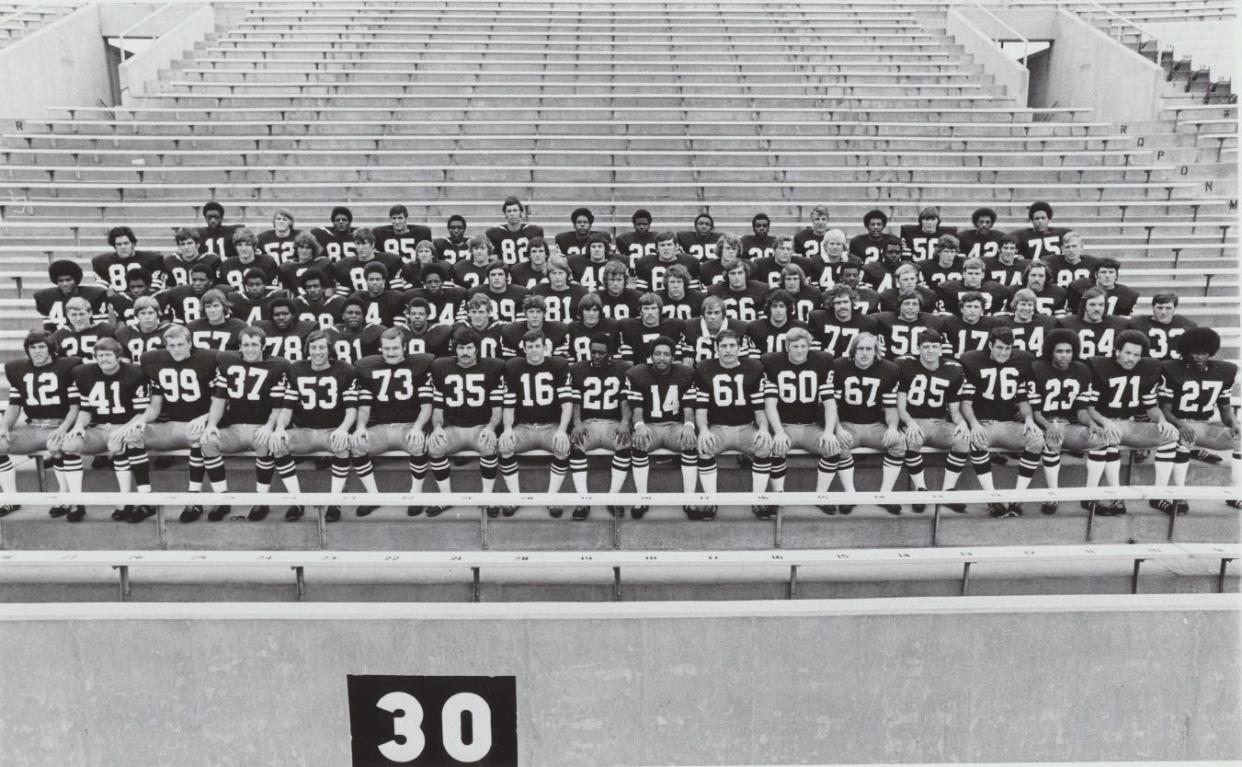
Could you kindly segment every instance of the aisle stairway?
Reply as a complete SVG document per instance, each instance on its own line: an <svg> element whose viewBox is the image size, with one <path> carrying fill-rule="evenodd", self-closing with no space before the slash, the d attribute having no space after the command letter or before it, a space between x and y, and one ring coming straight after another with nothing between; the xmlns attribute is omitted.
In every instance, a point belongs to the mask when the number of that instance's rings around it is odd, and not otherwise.
<svg viewBox="0 0 1242 767"><path fill-rule="evenodd" d="M38 0L34 2L0 2L0 50L16 41L72 12L80 3L75 3L70 0L51 2L44 0Z"/></svg>

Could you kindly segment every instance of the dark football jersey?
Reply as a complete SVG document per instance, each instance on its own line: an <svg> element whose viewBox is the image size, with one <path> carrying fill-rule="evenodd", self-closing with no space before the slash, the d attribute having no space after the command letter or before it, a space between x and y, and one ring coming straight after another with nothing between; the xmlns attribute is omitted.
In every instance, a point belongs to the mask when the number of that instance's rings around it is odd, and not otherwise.
<svg viewBox="0 0 1242 767"><path fill-rule="evenodd" d="M758 359L740 359L735 367L727 368L716 358L699 361L695 366L695 397L697 410L707 410L707 424L714 426L736 426L755 423L755 412L764 410L764 367Z"/></svg>
<svg viewBox="0 0 1242 767"><path fill-rule="evenodd" d="M1041 233L1033 228L1027 228L1011 232L1017 241L1019 255L1030 260L1041 258L1046 258L1051 255L1060 254L1062 245L1061 238L1070 230L1065 228L1051 227Z"/></svg>
<svg viewBox="0 0 1242 767"><path fill-rule="evenodd" d="M223 259L213 254L201 254L192 261L188 262L183 259L176 253L167 255L164 259L164 269L166 276L164 287L168 288L180 285L188 285L190 281L190 271L192 267L200 265L207 266L211 271L211 280L213 284L219 282L219 269Z"/></svg>
<svg viewBox="0 0 1242 767"><path fill-rule="evenodd" d="M514 266L510 272L510 283L529 291L537 285L548 282L546 268L538 269L529 262L523 262Z"/></svg>
<svg viewBox="0 0 1242 767"><path fill-rule="evenodd" d="M1005 310L1009 300L1010 293L1007 289L994 282L984 282L977 288L971 288L960 281L950 281L939 284L937 292L943 309L950 314L960 315L960 298L967 293L979 293L983 299L983 311L985 315L996 314Z"/></svg>
<svg viewBox="0 0 1242 767"><path fill-rule="evenodd" d="M963 354L959 361L965 373L965 377L961 392L961 399L972 403L977 420L1013 421L1019 415L1019 402L1029 402L1028 382L1030 366L1033 359L1027 352L1013 351L1008 360L1002 363L992 359L988 351L974 351Z"/></svg>
<svg viewBox="0 0 1242 767"><path fill-rule="evenodd" d="M287 262L295 258L294 242L301 231L292 228L289 233L283 236L277 234L275 230L267 230L259 233L256 238L256 257L265 256L272 261L274 265Z"/></svg>
<svg viewBox="0 0 1242 767"><path fill-rule="evenodd" d="M27 359L17 359L5 363L4 368L8 389L8 405L21 409L28 421L43 420L63 420L71 407L79 404L79 393L71 372L82 363L81 358L74 356L63 356L52 359L49 364L37 367Z"/></svg>
<svg viewBox="0 0 1242 767"><path fill-rule="evenodd" d="M106 310L110 308L119 323L127 323L134 320L134 305L139 297L153 297L158 301L158 294L148 292L143 295L136 297L128 293L114 293L108 296L105 303L105 311L98 315L92 315L98 321L106 321L109 315Z"/></svg>
<svg viewBox="0 0 1242 767"><path fill-rule="evenodd" d="M114 251L94 256L91 261L92 270L96 274L99 285L117 292L122 292L126 289L128 272L139 267L147 269L152 274L152 286L158 289L163 287L165 277L163 265L164 255L159 252L136 250L130 259L121 259Z"/></svg>
<svg viewBox="0 0 1242 767"><path fill-rule="evenodd" d="M1079 357L1084 358L1096 356L1112 356L1116 334L1128 329L1128 321L1124 318L1105 315L1100 323L1090 323L1078 316L1061 317L1058 321L1058 327L1070 329L1078 335L1080 344Z"/></svg>
<svg viewBox="0 0 1242 767"><path fill-rule="evenodd" d="M794 364L784 352L765 353L760 357L765 375L764 395L766 399L775 400L778 414L783 425L807 424L823 425L824 403L831 399L831 377L833 360L830 356L821 352L812 351L801 364Z"/></svg>
<svg viewBox="0 0 1242 767"><path fill-rule="evenodd" d="M898 312L900 308L901 296L901 291L895 287L879 292L879 311L884 312ZM920 310L924 312L932 312L938 309L940 301L939 294L930 288L921 285L914 288L920 299Z"/></svg>
<svg viewBox="0 0 1242 767"><path fill-rule="evenodd" d="M660 336L665 336L676 341L680 336L683 322L673 319L662 319L655 327L648 327L638 318L631 318L618 321L620 339L619 355L633 364L648 363L648 344Z"/></svg>
<svg viewBox="0 0 1242 767"><path fill-rule="evenodd" d="M498 293L493 291L485 284L468 291L468 297L481 294L487 297L491 301L492 309L492 316L501 322L513 322L522 314L521 306L526 294L525 288L511 284Z"/></svg>
<svg viewBox="0 0 1242 767"><path fill-rule="evenodd" d="M280 286L291 294L296 295L300 293L300 279L303 273L309 269L314 268L323 275L325 283L324 288L326 293L330 295L334 293L335 285L332 279L331 261L322 256L306 262L290 261L280 265L277 269L277 280Z"/></svg>
<svg viewBox="0 0 1242 767"><path fill-rule="evenodd" d="M406 293L406 299L418 296L427 300L433 306L429 321L434 323L449 324L456 322L456 318L464 309L466 298L466 289L452 285L444 285L437 292L425 289Z"/></svg>
<svg viewBox="0 0 1242 767"><path fill-rule="evenodd" d="M220 351L228 350L235 351L240 348L240 333L249 326L246 322L235 317L228 317L221 324L213 325L205 318L193 322L188 325L193 346L199 348Z"/></svg>
<svg viewBox="0 0 1242 767"><path fill-rule="evenodd" d="M432 242L436 260L451 264L470 259L468 239L464 237L458 241L445 237L437 237Z"/></svg>
<svg viewBox="0 0 1242 767"><path fill-rule="evenodd" d="M394 255L405 261L413 261L415 257L415 248L418 242L433 240L429 226L408 224L403 232L396 232L392 225L382 225L373 229L376 250Z"/></svg>
<svg viewBox="0 0 1242 767"><path fill-rule="evenodd" d="M596 325L588 327L580 320L570 323L567 329L564 350L564 354L570 361L584 362L590 360L590 346L592 336L602 332L610 336L613 342L610 352L617 355L620 351L620 340L616 321L603 317Z"/></svg>
<svg viewBox="0 0 1242 767"><path fill-rule="evenodd" d="M864 264L861 273L861 281L878 292L882 292L892 289L896 284L895 268L891 269L883 262L878 261Z"/></svg>
<svg viewBox="0 0 1242 767"><path fill-rule="evenodd" d="M1064 419L1073 424L1078 423L1078 411L1091 404L1092 388L1092 372L1086 363L1076 359L1072 361L1067 369L1061 370L1048 360L1037 359L1031 364L1028 382L1028 394L1033 410L1042 413L1045 418Z"/></svg>
<svg viewBox="0 0 1242 767"><path fill-rule="evenodd" d="M500 360L503 356L503 342L501 336L502 323L492 322L485 328L480 330L465 323L460 323L454 326L454 332L457 327L471 327L480 337L479 347L477 351L479 358L494 358Z"/></svg>
<svg viewBox="0 0 1242 767"><path fill-rule="evenodd" d="M148 332L144 332L137 325L124 325L118 328L115 336L116 340L122 344L124 357L131 361L139 361L146 352L156 350L164 347L163 334L171 325L161 322L156 328Z"/></svg>
<svg viewBox="0 0 1242 767"><path fill-rule="evenodd" d="M718 297L723 301L725 317L746 322L751 322L765 316L765 304L769 290L766 284L750 279L743 290L733 290L725 283L721 283L711 286L707 292L709 297L714 296Z"/></svg>
<svg viewBox="0 0 1242 767"><path fill-rule="evenodd" d="M504 403L504 362L494 358L481 358L471 367L462 367L454 356L433 360L430 374L434 408L443 412L444 425L455 427L471 427L485 424L491 419L492 409L502 407Z"/></svg>
<svg viewBox="0 0 1242 767"><path fill-rule="evenodd" d="M663 303L662 315L667 318L685 321L700 316L702 304L706 297L702 291L691 289L687 289L679 298L671 298L667 289L659 293Z"/></svg>
<svg viewBox="0 0 1242 767"><path fill-rule="evenodd" d="M487 273L490 262L479 264L471 259L456 262L453 266L453 283L467 290L473 290L487 283Z"/></svg>
<svg viewBox="0 0 1242 767"><path fill-rule="evenodd" d="M354 228L350 227L344 231L339 231L334 228L322 228L318 227L310 231L331 263L356 255L356 246L353 235Z"/></svg>
<svg viewBox="0 0 1242 767"><path fill-rule="evenodd" d="M250 263L243 263L240 258L232 258L225 261L220 265L218 275L217 284L225 285L234 290L241 290L244 282L244 274L251 269L259 269L265 276L265 284L275 286L279 280L279 275L277 262L265 254L258 253Z"/></svg>
<svg viewBox="0 0 1242 767"><path fill-rule="evenodd" d="M747 332L748 345L750 349L750 356L757 356L768 353L785 351L786 347L786 340L789 332L796 328L809 329L807 325L794 321L787 321L778 328L772 325L769 318L748 323Z"/></svg>
<svg viewBox="0 0 1242 767"><path fill-rule="evenodd" d="M677 357L683 360L687 359L697 362L716 358L716 334L711 334L702 319L691 319L683 322L682 331L678 346ZM744 357L749 355L749 344L746 334L746 324L737 320L726 318L720 329L729 329L737 333L741 341L739 355Z"/></svg>
<svg viewBox="0 0 1242 767"><path fill-rule="evenodd" d="M1075 282L1094 279L1095 272L1099 264L1099 259L1093 256L1083 255L1076 264L1071 265L1065 257L1059 253L1043 258L1049 269L1049 281L1061 287L1067 288Z"/></svg>
<svg viewBox="0 0 1242 767"><path fill-rule="evenodd" d="M869 231L851 238L849 242L848 249L850 256L862 263L867 263L879 261L887 244L891 242L901 243L901 239L894 235L884 233L877 237L872 237Z"/></svg>
<svg viewBox="0 0 1242 767"><path fill-rule="evenodd" d="M854 312L861 315L870 314L880 311L880 298L879 293L872 289L864 286L855 287L856 298L854 304Z"/></svg>
<svg viewBox="0 0 1242 767"><path fill-rule="evenodd" d="M356 330L352 330L343 324L328 330L332 341L331 348L336 359L351 364L367 356L379 354L380 337L387 328L372 324L367 324Z"/></svg>
<svg viewBox="0 0 1242 767"><path fill-rule="evenodd" d="M397 289L402 286L401 273L403 265L399 257L389 253L376 252L371 259L364 260L357 256L348 257L332 265L332 278L336 286L337 295L346 296L357 291L365 292L367 288L364 269L372 263L379 263L383 265L388 276L386 287Z"/></svg>
<svg viewBox="0 0 1242 767"><path fill-rule="evenodd" d="M809 325L817 347L834 358L846 356L849 345L858 334L864 332L879 334L880 330L875 317L868 315L853 314L850 320L843 322L837 320L833 312L826 310L819 310L812 313Z"/></svg>
<svg viewBox="0 0 1242 767"><path fill-rule="evenodd" d="M427 325L423 332L418 333L403 324L400 328L405 339L404 347L407 354L418 354L427 353L437 358L450 355L449 345L451 340L452 326L446 325Z"/></svg>
<svg viewBox="0 0 1242 767"><path fill-rule="evenodd" d="M355 367L358 404L370 406L369 425L414 423L418 418L420 410L424 405L431 407L433 398L429 375L434 358L429 354L409 355L397 364L389 364L379 355L366 357L358 361Z"/></svg>
<svg viewBox="0 0 1242 767"><path fill-rule="evenodd" d="M626 360L611 360L600 369L587 362L579 362L569 365L569 392L571 400L580 407L580 420L600 419L618 421L622 418L622 403L626 401L626 373L630 366Z"/></svg>
<svg viewBox="0 0 1242 767"><path fill-rule="evenodd" d="M140 365L150 384L149 389L151 396L161 395L163 402L160 417L160 421L187 422L207 413L211 403L211 386L217 372L217 352L194 348L185 360L176 361L166 349L159 349L143 354Z"/></svg>
<svg viewBox="0 0 1242 767"><path fill-rule="evenodd" d="M97 322L107 320L107 289L102 286L79 286L71 295L66 295L57 287L44 288L35 292L33 296L36 310L43 319L43 328L53 332L67 323L64 305L70 298L79 297L86 299L90 305L92 319Z"/></svg>
<svg viewBox="0 0 1242 767"><path fill-rule="evenodd" d="M562 404L572 401L568 375L569 362L563 357L547 357L537 366L531 365L523 356L505 361L505 407L514 410L514 424L553 424L560 423Z"/></svg>
<svg viewBox="0 0 1242 767"><path fill-rule="evenodd" d="M1161 362L1148 358L1142 358L1132 370L1124 370L1113 356L1097 356L1086 360L1093 373L1091 400L1099 414L1108 418L1127 418L1141 416L1150 408L1158 405L1158 398L1162 377Z"/></svg>
<svg viewBox="0 0 1242 767"><path fill-rule="evenodd" d="M823 296L820 290L814 286L808 285L796 294L792 296L794 300L794 306L792 315L793 319L803 323L807 323L812 313L823 306Z"/></svg>
<svg viewBox="0 0 1242 767"><path fill-rule="evenodd" d="M956 228L940 225L936 227L935 231L930 233L923 231L920 224L911 224L900 226L900 235L904 250L912 254L912 260L919 262L934 259L936 254L936 244L940 237L946 234L956 235Z"/></svg>
<svg viewBox="0 0 1242 767"><path fill-rule="evenodd" d="M505 324L500 327L501 347L501 356L508 358L524 356L523 336L529 331L530 327L526 319ZM545 321L540 328L545 336L545 354L550 355L561 353L565 346L567 335L567 328L565 324Z"/></svg>
<svg viewBox="0 0 1242 767"><path fill-rule="evenodd" d="M201 302L202 293L195 292L191 286L186 285L159 292L154 296L163 308L166 315L175 323L185 325L203 318Z"/></svg>
<svg viewBox="0 0 1242 767"><path fill-rule="evenodd" d="M953 281L960 282L962 278L962 267L965 260L960 256L955 256L947 266L943 265L939 258L922 262L919 266L922 282L928 286L933 287L945 282Z"/></svg>
<svg viewBox="0 0 1242 767"><path fill-rule="evenodd" d="M576 230L572 230L555 234L554 241L562 256L567 257L587 253L590 241L593 235L602 236L608 243L607 250L611 250L611 237L608 233L591 231L585 236L580 236Z"/></svg>
<svg viewBox="0 0 1242 767"><path fill-rule="evenodd" d="M223 260L237 255L233 240L235 233L242 226L234 224L222 225L218 227L201 227L196 230L200 253L213 255Z"/></svg>
<svg viewBox="0 0 1242 767"><path fill-rule="evenodd" d="M245 361L239 352L225 351L218 355L216 365L217 371L212 383L212 396L227 401L225 414L218 425L225 427L235 424L263 424L268 421L273 411L283 407L285 398L284 381L286 371L290 363L282 358L268 357L253 363Z"/></svg>
<svg viewBox="0 0 1242 767"><path fill-rule="evenodd" d="M687 407L693 408L696 403L693 396L695 374L692 367L674 363L666 374L659 374L652 365L643 363L630 368L626 375L627 381L627 396L632 408L642 410L643 421L647 423L679 423L684 421L683 410Z"/></svg>
<svg viewBox="0 0 1242 767"><path fill-rule="evenodd" d="M230 312L233 317L241 320L251 326L267 318L269 304L277 298L286 297L285 291L267 286L259 296L254 297L244 292L234 291L229 293L226 297L230 305Z"/></svg>
<svg viewBox="0 0 1242 767"><path fill-rule="evenodd" d="M950 420L949 405L960 401L964 372L960 365L943 360L935 370L930 370L917 358L905 358L897 362L900 373L899 392L905 395L906 411L912 418L921 419Z"/></svg>
<svg viewBox="0 0 1242 767"><path fill-rule="evenodd" d="M999 323L997 319L984 316L976 323L972 325L965 322L962 318L955 316L940 317L940 331L945 338L945 353L949 356L958 358L967 351L985 350L989 331Z"/></svg>
<svg viewBox="0 0 1242 767"><path fill-rule="evenodd" d="M639 260L647 256L654 256L657 252L656 234L652 232L641 233L634 231L618 234L616 242L617 252L626 259L631 268L635 267Z"/></svg>
<svg viewBox="0 0 1242 767"><path fill-rule="evenodd" d="M701 236L695 231L683 231L675 233L677 242L682 251L700 262L717 259L717 244L722 234L716 232L712 232L705 236Z"/></svg>
<svg viewBox="0 0 1242 767"><path fill-rule="evenodd" d="M1222 406L1229 407L1231 403L1231 394L1237 374L1237 367L1234 363L1217 359L1209 359L1205 370L1195 369L1186 359L1166 360L1162 366L1163 378L1160 394L1160 403L1171 406L1172 414L1177 418L1201 421L1210 420Z"/></svg>
<svg viewBox="0 0 1242 767"><path fill-rule="evenodd" d="M1125 285L1117 284L1106 292L1105 314L1111 315L1129 317L1132 313L1140 297L1137 291ZM1093 279L1076 280L1067 289L1067 311L1074 314L1079 312L1082 294L1095 285Z"/></svg>
<svg viewBox="0 0 1242 767"><path fill-rule="evenodd" d="M101 338L115 338L116 329L111 323L98 322L83 330L76 330L66 325L55 332L52 336L52 342L58 347L60 355L81 357L85 361L93 361L95 345Z"/></svg>
<svg viewBox="0 0 1242 767"><path fill-rule="evenodd" d="M106 375L96 363L88 363L80 365L72 370L73 383L79 393L80 405L83 411L91 414L90 425L109 424L124 424L145 411L149 405L148 380L139 364L122 362L114 375Z"/></svg>
<svg viewBox="0 0 1242 767"><path fill-rule="evenodd" d="M514 231L505 226L492 227L486 230L485 234L491 244L493 253L506 264L512 265L527 260L527 253L530 241L538 237L544 237L544 231L541 227L529 224L523 224L518 230Z"/></svg>
<svg viewBox="0 0 1242 767"><path fill-rule="evenodd" d="M808 280L813 281L819 276L820 268L818 259L813 260L805 258L796 257L786 264L779 263L775 256L766 256L753 261L750 279L762 283L772 290L782 287L783 276L780 271L787 265L795 265L802 269Z"/></svg>
<svg viewBox="0 0 1242 767"><path fill-rule="evenodd" d="M658 293L665 290L665 276L670 267L680 264L688 270L691 276L691 285L685 286L689 289L698 287L698 278L700 271L700 263L686 254L678 254L672 262L661 261L656 255L641 258L634 267L635 281L635 287L644 292L649 291Z"/></svg>
<svg viewBox="0 0 1242 767"><path fill-rule="evenodd" d="M995 258L1000 251L1000 242L1004 235L994 229L982 233L973 229L960 229L957 234L961 253L967 258L977 258L990 259Z"/></svg>
<svg viewBox="0 0 1242 767"><path fill-rule="evenodd" d="M991 281L1008 288L1017 288L1024 284L1023 274L1029 262L1022 258L1016 256L1011 264L1006 264L997 256L995 257L984 258L985 274L985 281Z"/></svg>
<svg viewBox="0 0 1242 767"><path fill-rule="evenodd" d="M808 261L808 269L805 273L808 283L825 290L841 282L841 270L845 264L859 263L851 257L843 260L828 262L821 258Z"/></svg>
<svg viewBox="0 0 1242 767"><path fill-rule="evenodd" d="M705 289L714 285L724 282L725 278L723 264L717 259L712 259L700 263L698 275L700 285Z"/></svg>
<svg viewBox="0 0 1242 767"><path fill-rule="evenodd" d="M578 255L567 258L572 280L591 292L605 288L603 272L607 265L612 262L625 264L624 260L619 257L610 256L601 261L595 261L584 255Z"/></svg>
<svg viewBox="0 0 1242 767"><path fill-rule="evenodd" d="M1061 316L1065 314L1066 310L1067 293L1065 288L1047 282L1043 289L1037 292L1033 291L1036 296L1036 312L1043 315L1054 316Z"/></svg>
<svg viewBox="0 0 1242 767"><path fill-rule="evenodd" d="M281 358L291 362L306 359L305 338L320 326L306 320L299 320L283 330L276 327L272 321L262 321L257 325L265 332L264 349L267 356Z"/></svg>
<svg viewBox="0 0 1242 767"><path fill-rule="evenodd" d="M806 227L796 231L793 237L794 250L797 255L806 258L818 258L822 251L822 240L827 231L821 233L817 232L811 227Z"/></svg>
<svg viewBox="0 0 1242 767"><path fill-rule="evenodd" d="M918 356L921 334L929 330L940 330L940 319L933 315L921 313L913 320L902 319L898 314L891 312L884 312L876 315L876 320L880 342L884 355L889 359L896 359L909 356Z"/></svg>
<svg viewBox="0 0 1242 767"><path fill-rule="evenodd" d="M332 360L324 370L315 370L308 359L290 363L285 375L285 394L284 407L292 411L291 426L298 428L323 429L335 429L342 424L348 410L357 406L356 372L351 365L340 360Z"/></svg>
<svg viewBox="0 0 1242 767"><path fill-rule="evenodd" d="M642 294L638 290L628 289L623 289L621 293L615 295L605 290L598 290L593 294L600 298L603 304L602 308L603 316L619 321L639 316L640 312L639 303Z"/></svg>
<svg viewBox="0 0 1242 767"><path fill-rule="evenodd" d="M753 260L772 257L776 244L776 238L770 235L759 236L753 233L741 237L741 258Z"/></svg>
<svg viewBox="0 0 1242 767"><path fill-rule="evenodd" d="M340 323L344 305L344 299L334 295L330 295L326 298L315 303L307 299L303 299L298 303L296 315L299 321L309 322L323 329L333 328Z"/></svg>
<svg viewBox="0 0 1242 767"><path fill-rule="evenodd" d="M351 295L351 299L356 299L362 302L363 306L364 320L368 323L391 327L396 324L397 318L402 317L405 309L406 299L403 293L389 289L383 291L378 295L365 291L356 292Z"/></svg>
<svg viewBox="0 0 1242 767"><path fill-rule="evenodd" d="M1013 314L995 317L998 326L1007 327L1012 331L1014 340L1014 348L1029 352L1036 357L1042 356L1046 334L1057 327L1057 320L1050 316L1039 314L1034 314L1031 321L1027 323L1018 322Z"/></svg>
<svg viewBox="0 0 1242 767"><path fill-rule="evenodd" d="M877 358L866 369L860 369L851 358L845 357L834 360L829 395L837 402L838 418L842 423L863 424L885 423L885 409L896 408L900 371L895 362Z"/></svg>
<svg viewBox="0 0 1242 767"><path fill-rule="evenodd" d="M578 285L568 285L566 289L561 291L556 291L548 283L542 283L531 289L530 294L540 296L545 299L545 317L546 321L565 322L571 322L577 315L578 305L582 297L588 293L587 289Z"/></svg>
<svg viewBox="0 0 1242 767"><path fill-rule="evenodd" d="M1164 324L1157 322L1153 316L1130 318L1129 328L1144 332L1148 337L1150 344L1148 355L1155 359L1178 359L1181 355L1175 350L1176 344L1176 339L1188 330L1197 326L1193 321L1181 315L1174 315L1170 323Z"/></svg>

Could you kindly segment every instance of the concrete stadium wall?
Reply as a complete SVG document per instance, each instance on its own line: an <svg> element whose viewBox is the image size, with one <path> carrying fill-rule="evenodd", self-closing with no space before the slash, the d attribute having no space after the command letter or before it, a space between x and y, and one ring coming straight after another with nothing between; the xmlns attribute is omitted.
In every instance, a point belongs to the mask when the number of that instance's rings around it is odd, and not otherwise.
<svg viewBox="0 0 1242 767"><path fill-rule="evenodd" d="M1029 74L1026 68L1009 56L995 41L1010 36L981 10L970 8L951 8L948 13L946 30L964 50L994 78L997 84L1005 87L1007 95L1019 106L1026 106L1028 102L1028 88Z"/></svg>
<svg viewBox="0 0 1242 767"><path fill-rule="evenodd" d="M1232 595L909 599L852 601L585 605L42 605L6 607L0 617L0 762L9 767L152 765L243 767L263 765L337 766L351 763L346 675L515 675L519 764L532 766L1021 761L1237 759L1242 756L1238 603Z"/></svg>
<svg viewBox="0 0 1242 767"><path fill-rule="evenodd" d="M53 24L43 28L0 50L0 116L8 118L43 117L50 116L50 107L60 105L94 105L111 102L111 86L108 72L105 43L100 30L100 12L96 5L87 5Z"/></svg>
<svg viewBox="0 0 1242 767"><path fill-rule="evenodd" d="M152 19L152 26L144 25L134 32L135 36L155 38L151 46L122 63L119 67L122 103L128 106L133 105L138 97L145 93L145 84L149 81L156 80L161 70L166 68L215 28L215 13L210 3L196 9L191 6L178 6L173 9L178 14L160 13Z"/></svg>
<svg viewBox="0 0 1242 767"><path fill-rule="evenodd" d="M1236 18L1205 21L1195 21L1152 23L1144 23L1143 27L1152 34L1164 45L1173 47L1177 58L1190 57L1195 66L1207 66L1211 68L1213 80L1236 79L1234 75L1238 70L1237 42L1242 32L1242 24Z"/></svg>

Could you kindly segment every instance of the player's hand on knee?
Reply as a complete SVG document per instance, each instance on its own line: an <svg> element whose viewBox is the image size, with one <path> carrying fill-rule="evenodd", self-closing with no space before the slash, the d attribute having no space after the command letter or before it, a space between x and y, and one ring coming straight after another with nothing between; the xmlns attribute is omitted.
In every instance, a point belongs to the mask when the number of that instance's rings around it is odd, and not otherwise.
<svg viewBox="0 0 1242 767"><path fill-rule="evenodd" d="M349 432L344 429L339 428L332 431L329 436L329 445L331 450L335 453L348 453L349 449Z"/></svg>
<svg viewBox="0 0 1242 767"><path fill-rule="evenodd" d="M832 456L840 454L843 450L843 446L837 436L833 433L825 432L820 438L818 445L822 456Z"/></svg>
<svg viewBox="0 0 1242 767"><path fill-rule="evenodd" d="M632 444L634 448L646 452L650 446L652 440L652 436L649 427L644 423L640 423L633 426L632 437Z"/></svg>
<svg viewBox="0 0 1242 767"><path fill-rule="evenodd" d="M882 439L882 443L885 448L893 448L902 444L901 432L896 427L890 427L885 430Z"/></svg>
<svg viewBox="0 0 1242 767"><path fill-rule="evenodd" d="M427 439L427 446L428 450L437 452L443 454L447 449L447 436L442 428L433 428Z"/></svg>
<svg viewBox="0 0 1242 767"><path fill-rule="evenodd" d="M757 430L752 441L752 446L756 454L760 454L765 453L770 454L772 446L772 438L765 430Z"/></svg>
<svg viewBox="0 0 1242 767"><path fill-rule="evenodd" d="M623 428L618 427L614 432L613 439L613 445L615 450L622 450L631 447L631 440L629 431Z"/></svg>
<svg viewBox="0 0 1242 767"><path fill-rule="evenodd" d="M0 429L0 454L6 454L9 452L11 440L11 432L7 429ZM48 444L50 450L51 449L53 437L55 437L55 433L48 438Z"/></svg>
<svg viewBox="0 0 1242 767"><path fill-rule="evenodd" d="M702 455L710 457L715 455L716 451L716 441L715 436L708 430L706 430L698 436L697 445L697 449Z"/></svg>
<svg viewBox="0 0 1242 767"><path fill-rule="evenodd" d="M1188 423L1184 421L1180 424L1179 433L1181 441L1187 446L1193 445L1197 437L1197 434L1192 426Z"/></svg>
<svg viewBox="0 0 1242 767"><path fill-rule="evenodd" d="M1166 420L1161 420L1157 425L1158 431L1162 438L1169 440L1173 440L1178 438L1179 434L1178 430L1173 424Z"/></svg>
<svg viewBox="0 0 1242 767"><path fill-rule="evenodd" d="M697 446L697 436L695 427L690 424L683 424L679 436L679 444L681 449L686 452L695 450Z"/></svg>
<svg viewBox="0 0 1242 767"><path fill-rule="evenodd" d="M499 451L507 455L511 455L515 451L516 443L516 436L511 429L506 429L501 432L498 439L497 446Z"/></svg>
<svg viewBox="0 0 1242 767"><path fill-rule="evenodd" d="M405 446L408 452L414 455L420 455L425 453L426 449L426 435L420 430L416 429L412 429L406 434Z"/></svg>
<svg viewBox="0 0 1242 767"><path fill-rule="evenodd" d="M571 445L569 435L567 432L558 429L554 434L552 442L554 452L560 456L564 456L568 454Z"/></svg>
<svg viewBox="0 0 1242 767"><path fill-rule="evenodd" d="M498 439L494 431L485 428L480 431L476 440L476 447L481 455L492 455L497 451ZM447 436L441 431L442 448L447 448Z"/></svg>
<svg viewBox="0 0 1242 767"><path fill-rule="evenodd" d="M192 441L201 440L202 436L207 425L207 416L203 415L191 420L187 425L186 429L188 438Z"/></svg>
<svg viewBox="0 0 1242 767"><path fill-rule="evenodd" d="M791 441L787 433L782 429L773 435L771 442L771 455L778 457L783 457L787 455L791 445Z"/></svg>
<svg viewBox="0 0 1242 767"><path fill-rule="evenodd" d="M988 433L985 428L981 428L972 429L970 433L970 446L976 449L985 450L990 446L990 441Z"/></svg>
<svg viewBox="0 0 1242 767"><path fill-rule="evenodd" d="M349 434L349 445L351 449L361 453L367 452L369 448L369 432L365 429Z"/></svg>
<svg viewBox="0 0 1242 767"><path fill-rule="evenodd" d="M1110 445L1116 445L1120 444L1121 430L1115 421L1107 420L1102 429L1103 435L1106 442Z"/></svg>
<svg viewBox="0 0 1242 767"><path fill-rule="evenodd" d="M841 452L850 451L854 446L854 437L848 432L840 428L835 434L835 435L841 446Z"/></svg>

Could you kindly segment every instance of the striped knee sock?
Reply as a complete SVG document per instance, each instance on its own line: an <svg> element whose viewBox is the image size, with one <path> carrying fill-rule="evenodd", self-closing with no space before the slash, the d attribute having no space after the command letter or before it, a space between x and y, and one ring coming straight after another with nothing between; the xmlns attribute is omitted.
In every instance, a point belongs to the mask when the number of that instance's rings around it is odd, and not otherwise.
<svg viewBox="0 0 1242 767"><path fill-rule="evenodd" d="M360 480L367 493L377 493L379 492L374 474L373 464L369 456L356 456L352 458L353 472Z"/></svg>
<svg viewBox="0 0 1242 767"><path fill-rule="evenodd" d="M350 470L350 460L348 457L334 456L331 461L331 475L330 488L331 492L335 494L344 492Z"/></svg>
<svg viewBox="0 0 1242 767"><path fill-rule="evenodd" d="M197 492L201 490L205 472L203 455L200 447L191 447L189 451L188 464L188 491L193 492Z"/></svg>
<svg viewBox="0 0 1242 767"><path fill-rule="evenodd" d="M126 455L133 478L136 490L145 493L151 491L151 486L149 462L145 448L129 447Z"/></svg>
<svg viewBox="0 0 1242 767"><path fill-rule="evenodd" d="M648 488L648 481L650 461L647 452L636 449L631 450L631 466L634 480L635 492L640 493L646 493Z"/></svg>
<svg viewBox="0 0 1242 767"><path fill-rule="evenodd" d="M273 458L269 456L256 456L255 460L256 492L269 492L275 471L275 462Z"/></svg>
<svg viewBox="0 0 1242 767"><path fill-rule="evenodd" d="M818 460L817 471L816 492L829 492L838 467L838 460L834 457L825 457L821 456Z"/></svg>
<svg viewBox="0 0 1242 767"><path fill-rule="evenodd" d="M717 491L717 465L715 457L700 457L698 460L699 478L702 485L703 492L707 494L715 494Z"/></svg>
<svg viewBox="0 0 1242 767"><path fill-rule="evenodd" d="M1015 485L1015 489L1023 490L1028 488L1040 464L1040 454L1024 451L1020 455L1018 474Z"/></svg>
<svg viewBox="0 0 1242 767"><path fill-rule="evenodd" d="M1059 473L1061 462L1061 455L1059 451L1046 451L1042 452L1042 464L1046 483L1049 488L1055 488L1059 487Z"/></svg>

